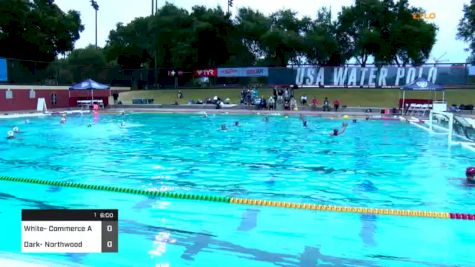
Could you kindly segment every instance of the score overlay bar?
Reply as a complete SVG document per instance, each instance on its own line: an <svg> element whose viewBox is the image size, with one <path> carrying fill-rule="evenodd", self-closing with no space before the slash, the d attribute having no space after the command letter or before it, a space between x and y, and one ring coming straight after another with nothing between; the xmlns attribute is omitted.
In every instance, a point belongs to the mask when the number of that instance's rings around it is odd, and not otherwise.
<svg viewBox="0 0 475 267"><path fill-rule="evenodd" d="M87 253L118 252L118 210L22 210L22 253Z"/></svg>

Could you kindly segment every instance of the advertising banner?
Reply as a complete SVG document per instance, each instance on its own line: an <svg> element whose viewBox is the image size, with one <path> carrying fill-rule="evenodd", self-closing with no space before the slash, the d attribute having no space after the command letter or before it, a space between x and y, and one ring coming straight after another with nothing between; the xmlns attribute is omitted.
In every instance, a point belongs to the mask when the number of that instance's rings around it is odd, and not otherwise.
<svg viewBox="0 0 475 267"><path fill-rule="evenodd" d="M319 85L341 87L345 86L352 87L371 87L402 86L413 82L419 78L424 78L433 83L443 85L448 84L452 85L465 84L466 80L467 68L458 66L450 67L437 67L433 66L413 67L407 67L387 66L378 68L376 67L361 67L357 66L345 67L324 67L314 66L316 67L282 68L270 69L269 80L269 84L296 84L300 86L318 87Z"/></svg>
<svg viewBox="0 0 475 267"><path fill-rule="evenodd" d="M246 68L218 68L218 77L267 77L269 72L267 67L250 67Z"/></svg>
<svg viewBox="0 0 475 267"><path fill-rule="evenodd" d="M468 69L468 75L473 76L475 76L475 65L473 66L469 66Z"/></svg>
<svg viewBox="0 0 475 267"><path fill-rule="evenodd" d="M210 68L206 69L202 69L196 70L194 72L194 76L197 77L216 77L218 73L217 69L215 68Z"/></svg>
<svg viewBox="0 0 475 267"><path fill-rule="evenodd" d="M0 58L0 81L8 81L7 63L7 60L4 58Z"/></svg>

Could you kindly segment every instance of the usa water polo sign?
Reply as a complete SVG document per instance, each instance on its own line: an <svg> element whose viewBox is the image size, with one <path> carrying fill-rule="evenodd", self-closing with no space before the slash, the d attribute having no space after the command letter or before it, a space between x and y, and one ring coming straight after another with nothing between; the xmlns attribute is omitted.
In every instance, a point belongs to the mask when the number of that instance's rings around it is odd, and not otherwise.
<svg viewBox="0 0 475 267"><path fill-rule="evenodd" d="M298 85L309 86L317 86L321 85L332 86L347 86L351 87L362 86L376 87L393 86L400 86L410 83L419 78L424 78L433 83L437 83L438 77L438 67L383 67L379 68L375 67L302 67L296 69L294 83Z"/></svg>

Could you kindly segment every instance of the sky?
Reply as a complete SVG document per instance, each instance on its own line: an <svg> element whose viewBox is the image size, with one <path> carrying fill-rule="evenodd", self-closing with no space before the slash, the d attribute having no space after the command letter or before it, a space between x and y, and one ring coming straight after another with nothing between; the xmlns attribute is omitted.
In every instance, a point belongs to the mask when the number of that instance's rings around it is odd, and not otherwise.
<svg viewBox="0 0 475 267"><path fill-rule="evenodd" d="M429 62L436 60L440 62L461 63L465 62L470 53L463 50L469 45L456 39L457 25L463 15L463 4L469 4L470 0L409 0L410 5L423 8L427 14L435 13L435 19L428 19L428 21L435 23L439 28L437 39L432 51ZM144 17L151 14L151 0L96 0L99 6L98 17L98 46L103 47L106 43L110 31L116 28L117 23L127 24L137 17ZM351 6L355 0L268 0L264 1L250 0L233 0L233 7L229 10L234 13L241 7L249 7L258 10L267 15L284 8L289 8L297 12L299 16L308 16L315 19L316 11L322 7L330 7L334 19L343 6ZM77 48L82 48L95 43L95 23L94 10L91 6L89 0L56 0L55 2L63 11L74 10L79 11L81 15L81 20L85 28L75 46ZM194 5L202 5L212 8L219 5L226 11L228 0L168 0L178 7L190 10ZM158 0L159 8L165 4L166 0Z"/></svg>

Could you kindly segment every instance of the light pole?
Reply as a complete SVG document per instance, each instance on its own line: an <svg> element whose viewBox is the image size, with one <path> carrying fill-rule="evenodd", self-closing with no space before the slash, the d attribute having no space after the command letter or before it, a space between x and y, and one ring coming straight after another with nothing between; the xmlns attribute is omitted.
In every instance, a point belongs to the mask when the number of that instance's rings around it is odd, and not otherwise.
<svg viewBox="0 0 475 267"><path fill-rule="evenodd" d="M228 0L227 11L228 15L230 12L230 7L233 7L233 0Z"/></svg>
<svg viewBox="0 0 475 267"><path fill-rule="evenodd" d="M94 8L95 12L95 44L96 48L98 47L97 44L97 12L99 8L99 7L96 1L94 0L89 1L91 2L91 6Z"/></svg>

